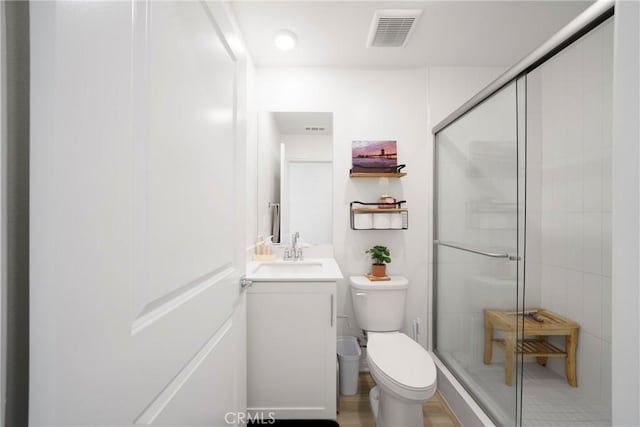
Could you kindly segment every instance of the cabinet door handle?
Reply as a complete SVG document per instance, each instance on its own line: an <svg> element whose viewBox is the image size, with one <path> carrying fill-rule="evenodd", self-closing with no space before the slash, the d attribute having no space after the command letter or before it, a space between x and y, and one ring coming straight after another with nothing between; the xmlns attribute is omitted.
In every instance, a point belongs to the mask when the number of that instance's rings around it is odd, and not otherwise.
<svg viewBox="0 0 640 427"><path fill-rule="evenodd" d="M330 326L333 327L334 323L334 296L335 295L331 294L330 299Z"/></svg>

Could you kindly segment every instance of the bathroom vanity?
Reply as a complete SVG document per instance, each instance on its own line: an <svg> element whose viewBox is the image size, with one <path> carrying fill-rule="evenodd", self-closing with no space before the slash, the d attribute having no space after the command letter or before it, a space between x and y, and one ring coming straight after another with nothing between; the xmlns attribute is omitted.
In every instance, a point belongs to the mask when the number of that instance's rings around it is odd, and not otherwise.
<svg viewBox="0 0 640 427"><path fill-rule="evenodd" d="M248 264L246 277L252 282L247 295L247 400L248 412L254 414L273 412L276 419L336 419L336 281L343 278L334 258L316 258L302 261L254 262Z"/></svg>

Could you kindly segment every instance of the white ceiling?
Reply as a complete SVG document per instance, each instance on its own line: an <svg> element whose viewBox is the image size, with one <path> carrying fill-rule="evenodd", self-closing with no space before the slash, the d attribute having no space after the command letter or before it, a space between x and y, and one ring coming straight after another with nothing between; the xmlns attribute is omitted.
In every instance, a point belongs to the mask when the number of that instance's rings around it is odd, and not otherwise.
<svg viewBox="0 0 640 427"><path fill-rule="evenodd" d="M278 126L278 130L280 134L307 135L331 135L333 131L332 127L333 123L333 114L329 112L274 112L274 117ZM323 128L325 130L319 131L315 130L311 131L306 130L307 127Z"/></svg>
<svg viewBox="0 0 640 427"><path fill-rule="evenodd" d="M258 1L230 0L248 48L257 66L322 66L386 68L419 67L428 65L453 66L510 66L534 49L590 5L593 1L532 1L514 0L492 1L303 1ZM365 46L369 29L375 10L395 8L422 9L422 14L405 48L369 48ZM298 46L292 51L284 52L277 50L273 44L273 36L279 29L288 29L298 34Z"/></svg>

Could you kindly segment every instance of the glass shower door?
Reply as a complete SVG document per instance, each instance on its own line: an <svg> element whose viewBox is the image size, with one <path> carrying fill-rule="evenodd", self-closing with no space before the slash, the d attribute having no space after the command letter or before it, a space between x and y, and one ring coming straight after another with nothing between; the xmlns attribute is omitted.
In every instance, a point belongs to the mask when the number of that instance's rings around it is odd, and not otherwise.
<svg viewBox="0 0 640 427"><path fill-rule="evenodd" d="M514 350L522 336L518 328L518 318L522 309L523 285L522 275L524 239L524 149L518 149L518 142L525 144L518 131L518 94L524 98L523 82L513 82L436 134L436 169L434 243L435 352L492 418L499 424L514 425L519 424L519 403L521 395L521 359Z"/></svg>

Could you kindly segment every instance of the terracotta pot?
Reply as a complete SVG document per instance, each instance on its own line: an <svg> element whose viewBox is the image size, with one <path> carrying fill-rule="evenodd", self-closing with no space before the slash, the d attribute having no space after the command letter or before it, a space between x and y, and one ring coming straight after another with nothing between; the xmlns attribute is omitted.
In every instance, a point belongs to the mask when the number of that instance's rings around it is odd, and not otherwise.
<svg viewBox="0 0 640 427"><path fill-rule="evenodd" d="M371 272L373 276L378 277L385 277L386 275L386 265L384 264L372 264Z"/></svg>

